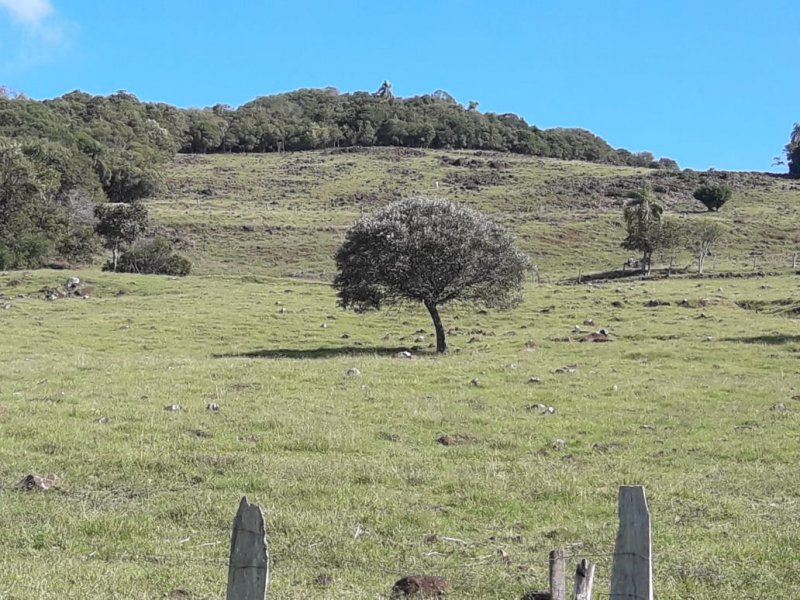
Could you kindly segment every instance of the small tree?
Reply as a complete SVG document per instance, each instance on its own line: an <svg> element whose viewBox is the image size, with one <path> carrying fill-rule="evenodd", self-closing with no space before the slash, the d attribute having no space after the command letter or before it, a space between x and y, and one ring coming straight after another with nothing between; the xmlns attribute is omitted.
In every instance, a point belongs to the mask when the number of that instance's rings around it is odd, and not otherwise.
<svg viewBox="0 0 800 600"><path fill-rule="evenodd" d="M661 218L664 210L654 199L650 190L646 188L633 199L627 203L624 209L624 217L627 235L621 245L624 249L642 252L641 262L646 276L650 272L653 254L659 247L661 232Z"/></svg>
<svg viewBox="0 0 800 600"><path fill-rule="evenodd" d="M127 204L123 203L107 203L96 206L95 213L98 220L95 231L104 238L106 247L112 250L112 261L113 271L117 270L120 247L124 244L131 244L147 230L147 219L148 215L146 207L140 203Z"/></svg>
<svg viewBox="0 0 800 600"><path fill-rule="evenodd" d="M693 252L697 260L699 274L704 273L704 266L705 258L711 254L715 247L726 233L726 228L718 222L701 220L694 223L688 228L687 235L688 248Z"/></svg>
<svg viewBox="0 0 800 600"><path fill-rule="evenodd" d="M669 263L669 273L670 273L680 250L685 246L687 233L685 223L673 217L663 217L661 221L655 245L656 251L660 254L662 258L667 259Z"/></svg>
<svg viewBox="0 0 800 600"><path fill-rule="evenodd" d="M717 212L730 198L732 194L732 190L729 186L722 184L710 184L701 186L694 191L693 197L702 203L710 211Z"/></svg>
<svg viewBox="0 0 800 600"><path fill-rule="evenodd" d="M515 247L514 240L502 227L471 208L442 199L413 198L393 203L373 215L362 218L348 232L335 257L337 270L333 285L337 292L340 306L361 311L404 302L422 302L431 316L437 336L437 352L444 353L447 349L445 334L438 308L452 301L473 302L490 307L509 308L519 304L524 275L529 266L528 257Z"/></svg>

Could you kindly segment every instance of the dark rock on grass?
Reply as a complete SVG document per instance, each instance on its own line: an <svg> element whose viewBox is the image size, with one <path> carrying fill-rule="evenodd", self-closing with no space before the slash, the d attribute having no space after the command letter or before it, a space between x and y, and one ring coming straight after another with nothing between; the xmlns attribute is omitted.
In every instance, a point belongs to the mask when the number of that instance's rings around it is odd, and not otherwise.
<svg viewBox="0 0 800 600"><path fill-rule="evenodd" d="M24 491L40 490L45 491L57 486L59 480L57 476L53 474L49 474L43 477L33 474L28 474L19 481L16 485L17 488Z"/></svg>
<svg viewBox="0 0 800 600"><path fill-rule="evenodd" d="M612 341L607 331L603 329L592 333L582 337L580 340L582 342L595 342L599 343Z"/></svg>
<svg viewBox="0 0 800 600"><path fill-rule="evenodd" d="M476 442L477 438L468 434L458 433L457 434L440 436L436 441L440 444L447 446L459 445Z"/></svg>
<svg viewBox="0 0 800 600"><path fill-rule="evenodd" d="M436 597L444 595L449 586L449 581L444 577L425 575L413 575L402 578L395 583L392 589L392 595L396 597L401 596Z"/></svg>
<svg viewBox="0 0 800 600"><path fill-rule="evenodd" d="M521 600L552 600L551 592L547 591L528 591L522 596Z"/></svg>
<svg viewBox="0 0 800 600"><path fill-rule="evenodd" d="M654 299L650 299L643 304L647 307L670 306L670 302Z"/></svg>

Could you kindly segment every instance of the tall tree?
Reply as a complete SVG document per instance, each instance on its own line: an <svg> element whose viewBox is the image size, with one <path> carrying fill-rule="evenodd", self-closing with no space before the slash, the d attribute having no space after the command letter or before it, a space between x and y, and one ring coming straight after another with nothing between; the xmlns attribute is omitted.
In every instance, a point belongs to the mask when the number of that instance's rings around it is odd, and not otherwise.
<svg viewBox="0 0 800 600"><path fill-rule="evenodd" d="M626 204L623 212L627 235L621 244L624 249L642 252L642 257L641 261L645 275L650 273L653 253L658 249L661 237L661 220L664 208L657 202L649 188L646 188Z"/></svg>

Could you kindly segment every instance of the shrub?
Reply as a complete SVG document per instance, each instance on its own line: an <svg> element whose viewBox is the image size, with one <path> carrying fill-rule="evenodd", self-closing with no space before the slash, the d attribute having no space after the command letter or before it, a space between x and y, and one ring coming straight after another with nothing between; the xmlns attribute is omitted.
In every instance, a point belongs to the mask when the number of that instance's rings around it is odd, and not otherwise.
<svg viewBox="0 0 800 600"><path fill-rule="evenodd" d="M117 262L116 270L120 272L147 274L158 274L178 276L187 276L191 270L191 261L175 253L168 241L162 238L151 238L142 241L134 246L130 246L123 250ZM103 266L103 270L109 271L114 270L113 261L109 261Z"/></svg>
<svg viewBox="0 0 800 600"><path fill-rule="evenodd" d="M729 186L722 184L710 184L701 186L694 191L693 197L705 205L709 211L718 211L730 198L732 194L732 190Z"/></svg>

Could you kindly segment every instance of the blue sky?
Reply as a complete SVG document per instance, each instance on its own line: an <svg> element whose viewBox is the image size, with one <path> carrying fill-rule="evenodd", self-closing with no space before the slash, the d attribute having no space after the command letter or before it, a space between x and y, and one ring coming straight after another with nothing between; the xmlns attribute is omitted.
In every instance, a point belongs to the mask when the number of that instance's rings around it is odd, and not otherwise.
<svg viewBox="0 0 800 600"><path fill-rule="evenodd" d="M184 107L227 103L235 106L258 96L305 87L335 86L342 91L374 90L387 78L398 96L411 96L444 89L462 103L477 99L481 111L512 112L541 127L572 126L589 129L615 146L675 158L683 167L746 170L786 170L770 166L800 119L799 1L681 0L654 2L646 0L573 1L371 0L227 0L0 0L0 83L40 100L78 89L101 95L124 89L147 101L162 101Z"/></svg>

